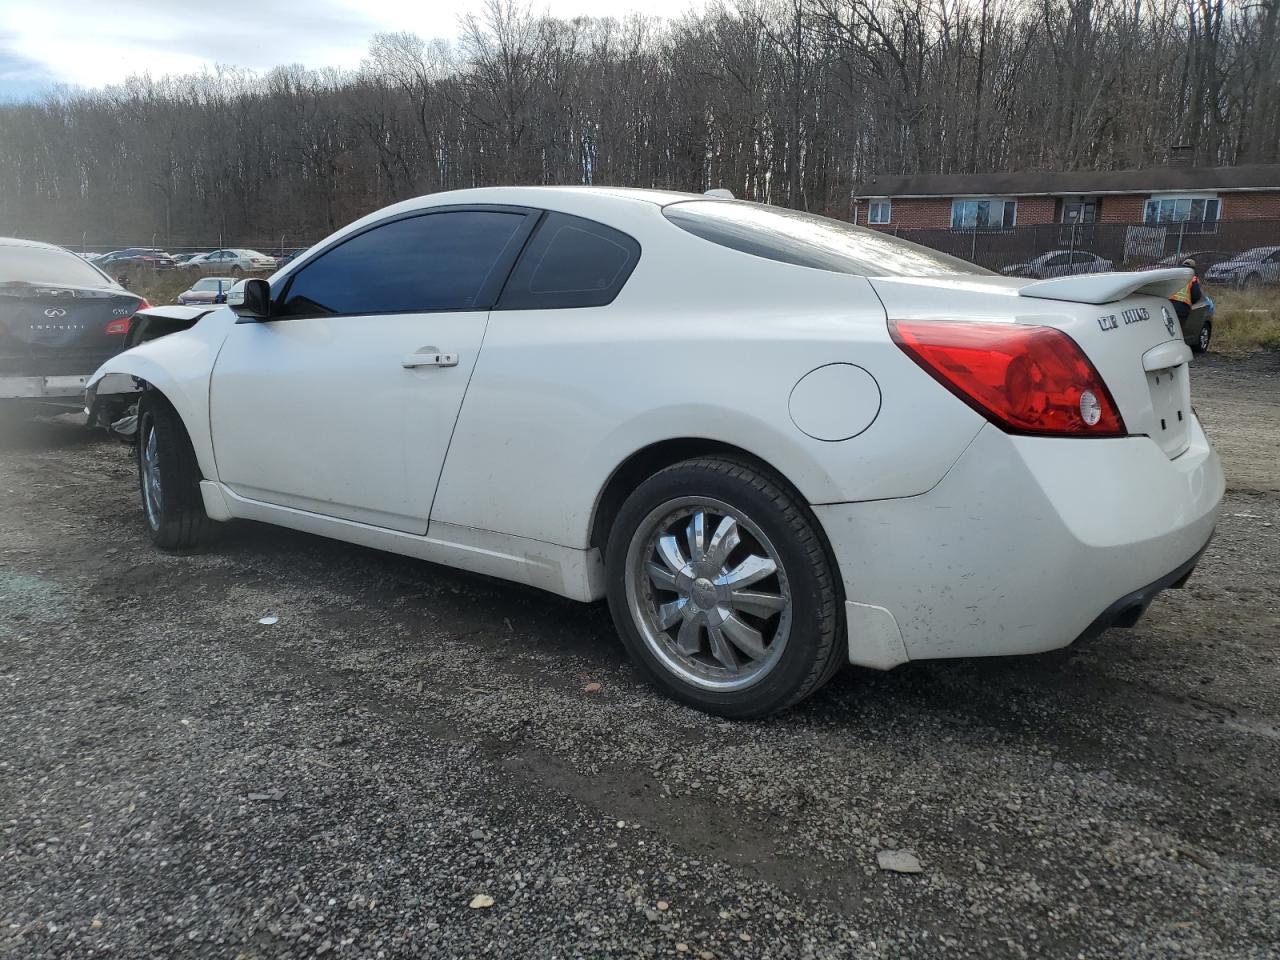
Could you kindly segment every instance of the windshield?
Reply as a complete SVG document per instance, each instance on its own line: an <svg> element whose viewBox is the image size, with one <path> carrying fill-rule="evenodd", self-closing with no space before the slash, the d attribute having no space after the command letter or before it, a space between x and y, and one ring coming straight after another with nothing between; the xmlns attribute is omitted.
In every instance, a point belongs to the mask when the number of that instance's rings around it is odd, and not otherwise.
<svg viewBox="0 0 1280 960"><path fill-rule="evenodd" d="M61 249L12 245L0 245L0 284L17 281L83 287L102 288L115 285L97 269L79 257Z"/></svg>
<svg viewBox="0 0 1280 960"><path fill-rule="evenodd" d="M991 275L988 270L923 246L842 221L788 209L740 201L714 200L691 200L664 206L663 213L672 223L690 233L717 244L752 255L791 264L859 276L929 276L947 274Z"/></svg>
<svg viewBox="0 0 1280 960"><path fill-rule="evenodd" d="M218 278L204 278L197 282L192 288L193 291L217 291L220 287L226 289L230 287L234 281L228 279Z"/></svg>

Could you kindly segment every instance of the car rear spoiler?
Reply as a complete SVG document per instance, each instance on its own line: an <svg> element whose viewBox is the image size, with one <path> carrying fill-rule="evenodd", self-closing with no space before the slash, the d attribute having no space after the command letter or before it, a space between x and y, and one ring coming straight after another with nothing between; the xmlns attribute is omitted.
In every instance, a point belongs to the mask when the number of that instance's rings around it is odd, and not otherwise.
<svg viewBox="0 0 1280 960"><path fill-rule="evenodd" d="M1088 274L1036 281L1019 288L1018 294L1024 297L1094 304L1108 303L1136 294L1167 298L1181 289L1191 280L1194 271L1181 267L1129 272L1115 272Z"/></svg>

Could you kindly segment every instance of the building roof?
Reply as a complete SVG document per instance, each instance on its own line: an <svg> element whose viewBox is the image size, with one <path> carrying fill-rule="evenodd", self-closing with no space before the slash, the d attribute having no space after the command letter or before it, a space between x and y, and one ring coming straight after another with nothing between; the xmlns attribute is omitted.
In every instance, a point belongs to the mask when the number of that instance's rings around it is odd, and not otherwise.
<svg viewBox="0 0 1280 960"><path fill-rule="evenodd" d="M1280 164L1264 165L1259 164L1230 167L1155 167L1143 169L1106 171L1029 171L971 174L917 175L878 175L856 186L854 197L950 197L975 195L1008 196L1120 194L1168 191L1237 191L1280 190Z"/></svg>

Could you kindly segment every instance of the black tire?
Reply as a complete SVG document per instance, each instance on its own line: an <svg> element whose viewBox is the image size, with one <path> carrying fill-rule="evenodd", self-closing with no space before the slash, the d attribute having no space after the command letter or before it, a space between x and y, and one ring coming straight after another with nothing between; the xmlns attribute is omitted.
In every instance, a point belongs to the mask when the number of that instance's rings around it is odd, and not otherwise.
<svg viewBox="0 0 1280 960"><path fill-rule="evenodd" d="M1253 289L1261 286L1262 279L1260 274L1256 273L1249 273L1243 280L1241 284L1242 288L1247 289Z"/></svg>
<svg viewBox="0 0 1280 960"><path fill-rule="evenodd" d="M1192 349L1194 353L1203 353L1208 350L1212 336L1212 322L1206 319L1199 334L1191 344Z"/></svg>
<svg viewBox="0 0 1280 960"><path fill-rule="evenodd" d="M231 266L229 273L233 276L238 277L244 275L244 269L238 264Z"/></svg>
<svg viewBox="0 0 1280 960"><path fill-rule="evenodd" d="M707 458L684 461L661 471L642 483L624 502L613 523L606 548L607 594L612 616L628 653L645 676L667 695L709 713L736 719L760 718L788 708L821 688L847 660L839 592L829 554L810 509L779 481L752 465L727 459ZM652 649L628 597L629 559L647 553L641 544L650 542L649 518L688 498L706 498L727 505L758 527L773 547L785 573L790 596L789 629L782 649L765 672L748 686L733 690L706 689L678 674Z"/></svg>
<svg viewBox="0 0 1280 960"><path fill-rule="evenodd" d="M199 486L202 477L189 436L178 414L162 394L149 389L142 394L139 404L136 455L144 520L152 543L163 549L189 549L209 540L212 523L205 512ZM145 460L148 455L148 446L153 435L159 487L158 509L151 509Z"/></svg>

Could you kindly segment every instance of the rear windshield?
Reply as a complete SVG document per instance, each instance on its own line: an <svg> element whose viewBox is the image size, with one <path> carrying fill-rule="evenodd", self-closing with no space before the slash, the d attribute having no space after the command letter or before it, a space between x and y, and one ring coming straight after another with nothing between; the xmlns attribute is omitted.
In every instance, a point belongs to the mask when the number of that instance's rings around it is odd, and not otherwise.
<svg viewBox="0 0 1280 960"><path fill-rule="evenodd" d="M990 271L949 255L864 227L793 210L740 201L714 200L691 200L664 206L663 213L672 223L694 235L732 249L763 258L806 267L862 276L928 276L955 273L989 275Z"/></svg>
<svg viewBox="0 0 1280 960"><path fill-rule="evenodd" d="M203 278L190 288L194 291L216 291L220 288L227 289L234 284L235 281L227 278Z"/></svg>
<svg viewBox="0 0 1280 960"><path fill-rule="evenodd" d="M109 287L115 285L95 268L85 261L71 253L57 249L11 245L0 245L0 283L7 283L15 281L98 288Z"/></svg>

